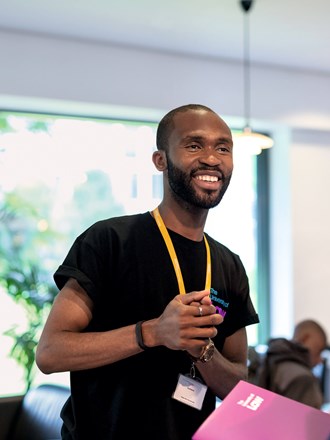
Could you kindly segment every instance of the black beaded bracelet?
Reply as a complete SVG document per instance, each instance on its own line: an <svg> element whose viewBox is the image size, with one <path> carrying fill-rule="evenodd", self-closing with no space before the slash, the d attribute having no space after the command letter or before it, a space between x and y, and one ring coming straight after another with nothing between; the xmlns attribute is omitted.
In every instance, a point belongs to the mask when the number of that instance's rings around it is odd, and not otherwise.
<svg viewBox="0 0 330 440"><path fill-rule="evenodd" d="M146 321L142 320L137 323L135 328L136 338L138 344L141 349L146 350L150 348L151 347L146 346L143 341L142 330L142 324Z"/></svg>

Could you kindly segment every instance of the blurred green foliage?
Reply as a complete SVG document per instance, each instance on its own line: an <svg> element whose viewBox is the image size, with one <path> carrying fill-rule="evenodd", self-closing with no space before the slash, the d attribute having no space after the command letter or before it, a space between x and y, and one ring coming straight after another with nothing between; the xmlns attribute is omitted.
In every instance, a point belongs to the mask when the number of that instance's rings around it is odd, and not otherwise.
<svg viewBox="0 0 330 440"><path fill-rule="evenodd" d="M35 350L39 337L39 333L45 318L55 297L57 290L49 276L38 251L38 242L42 241L42 233L35 226L38 215L37 210L15 194L5 194L0 206L0 286L16 303L23 307L26 317L26 326L23 330L20 326L15 325L3 334L14 339L10 354L24 370L26 388L29 389L32 383L35 370L34 360Z"/></svg>

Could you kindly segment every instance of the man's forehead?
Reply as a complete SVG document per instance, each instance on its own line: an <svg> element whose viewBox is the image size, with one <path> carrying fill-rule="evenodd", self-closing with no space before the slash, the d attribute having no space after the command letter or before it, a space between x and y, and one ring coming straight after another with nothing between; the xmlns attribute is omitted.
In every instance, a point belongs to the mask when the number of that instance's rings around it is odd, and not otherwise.
<svg viewBox="0 0 330 440"><path fill-rule="evenodd" d="M214 112L202 109L190 109L176 113L173 119L174 123L176 121L190 119L199 120L204 119L215 118L220 119L218 115Z"/></svg>
<svg viewBox="0 0 330 440"><path fill-rule="evenodd" d="M179 135L184 138L188 137L195 138L208 136L212 134L218 137L231 139L232 137L230 128L227 125L217 114L203 110L190 110L176 115L173 121L173 129L172 133L175 135Z"/></svg>
<svg viewBox="0 0 330 440"><path fill-rule="evenodd" d="M205 127L211 125L214 127L218 126L219 129L224 130L231 132L230 129L223 119L215 113L210 111L202 110L187 110L189 111L179 113L174 116L173 120L174 128L176 129L185 128L187 125L187 129L191 131L197 130L201 130Z"/></svg>

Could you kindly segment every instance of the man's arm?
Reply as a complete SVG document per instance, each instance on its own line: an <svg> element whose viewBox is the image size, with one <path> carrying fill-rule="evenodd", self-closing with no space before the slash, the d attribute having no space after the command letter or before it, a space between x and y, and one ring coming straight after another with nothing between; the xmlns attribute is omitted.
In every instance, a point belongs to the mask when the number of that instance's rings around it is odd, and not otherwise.
<svg viewBox="0 0 330 440"><path fill-rule="evenodd" d="M102 366L136 354L141 351L136 342L135 335L135 326L131 325L123 328L105 332L83 332L91 320L93 311L93 303L83 288L73 279L69 279L56 297L42 333L36 352L36 362L41 371L47 374L55 372L70 371L86 369Z"/></svg>
<svg viewBox="0 0 330 440"><path fill-rule="evenodd" d="M55 300L39 341L36 356L36 362L41 371L47 374L56 372L80 370L100 367L137 354L143 351L136 342L135 324L109 331L101 332L83 332L92 319L93 309L93 303L83 288L74 279L70 279L61 290ZM162 345L175 350L188 350L192 354L198 355L205 344L206 340L215 336L217 331L215 326L221 322L221 317L217 314L214 306L210 304L209 300L203 301L210 294L207 290L183 295L178 295L169 303L160 317L147 321L143 324L142 333L145 345L153 346ZM204 316L200 317L199 308L190 304L199 304L203 302L203 312ZM118 313L125 313L125 310L119 310Z"/></svg>
<svg viewBox="0 0 330 440"><path fill-rule="evenodd" d="M226 339L221 355L216 349L212 359L206 363L197 362L196 366L199 370L205 382L219 398L223 399L234 387L240 380L247 380L247 342L246 329L242 328Z"/></svg>

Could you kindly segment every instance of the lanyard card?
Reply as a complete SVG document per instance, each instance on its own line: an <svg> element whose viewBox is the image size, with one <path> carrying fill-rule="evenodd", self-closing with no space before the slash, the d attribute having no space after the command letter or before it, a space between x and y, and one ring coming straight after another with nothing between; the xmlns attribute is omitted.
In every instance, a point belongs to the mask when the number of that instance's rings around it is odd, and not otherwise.
<svg viewBox="0 0 330 440"><path fill-rule="evenodd" d="M207 386L187 375L180 374L177 385L175 391L172 396L175 399L183 403L193 407L199 410L201 409L207 389Z"/></svg>

